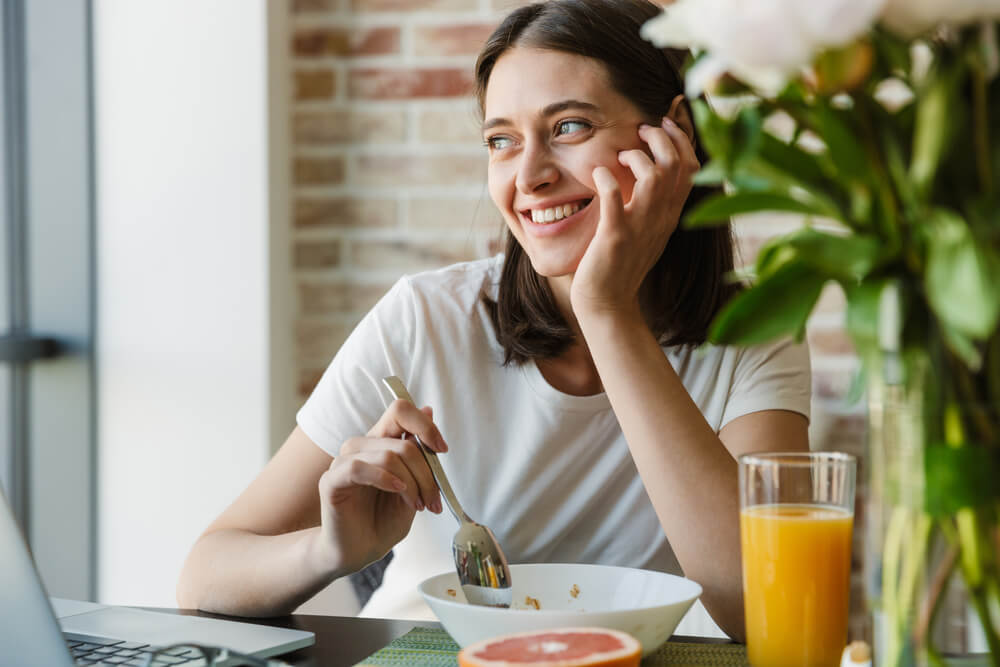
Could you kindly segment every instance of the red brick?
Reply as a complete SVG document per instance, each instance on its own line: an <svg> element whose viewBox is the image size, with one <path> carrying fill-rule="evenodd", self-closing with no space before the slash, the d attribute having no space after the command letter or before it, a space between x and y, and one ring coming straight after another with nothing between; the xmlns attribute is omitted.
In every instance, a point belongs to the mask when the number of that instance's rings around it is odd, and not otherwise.
<svg viewBox="0 0 1000 667"><path fill-rule="evenodd" d="M402 10L449 9L475 9L477 5L477 0L351 0L351 8L358 11Z"/></svg>
<svg viewBox="0 0 1000 667"><path fill-rule="evenodd" d="M453 143L471 146L482 144L481 120L471 103L463 108L448 110L428 110L421 113L418 120L418 128L419 138L422 142L433 143Z"/></svg>
<svg viewBox="0 0 1000 667"><path fill-rule="evenodd" d="M354 70L349 73L348 86L350 97L361 99L403 99L445 97L461 97L470 94L473 86L472 67L467 68L367 68Z"/></svg>
<svg viewBox="0 0 1000 667"><path fill-rule="evenodd" d="M343 183L345 175L345 168L343 158L339 157L313 158L298 157L293 160L293 182L298 185L326 185Z"/></svg>
<svg viewBox="0 0 1000 667"><path fill-rule="evenodd" d="M408 229L439 231L478 230L501 232L504 226L501 216L489 198L485 195L480 198L414 198L408 204Z"/></svg>
<svg viewBox="0 0 1000 667"><path fill-rule="evenodd" d="M354 266L369 267L391 266L400 271L416 271L436 268L475 258L475 250L468 242L439 240L421 243L406 241L356 240L351 245L351 261Z"/></svg>
<svg viewBox="0 0 1000 667"><path fill-rule="evenodd" d="M298 395L301 399L305 399L312 393L325 371L325 367L314 366L310 366L305 368L300 368L298 372Z"/></svg>
<svg viewBox="0 0 1000 667"><path fill-rule="evenodd" d="M345 198L337 197L335 198L297 198L294 203L294 218L295 226L301 228L328 227L390 227L397 224L398 219L396 202L389 200Z"/></svg>
<svg viewBox="0 0 1000 667"><path fill-rule="evenodd" d="M362 284L353 282L340 281L336 282L301 282L298 287L300 307L300 312L310 316L340 313L362 314L370 310L381 297L387 292L391 285L382 283L374 284Z"/></svg>
<svg viewBox="0 0 1000 667"><path fill-rule="evenodd" d="M486 159L482 156L459 154L457 155L361 155L356 158L355 167L355 182L360 185L412 186L429 185L453 185L462 184L475 185L486 184Z"/></svg>
<svg viewBox="0 0 1000 667"><path fill-rule="evenodd" d="M334 71L327 69L319 69L317 70L298 70L294 72L294 97L298 100L321 99L331 98L334 94L335 86Z"/></svg>
<svg viewBox="0 0 1000 667"><path fill-rule="evenodd" d="M339 7L339 0L293 0L292 7L293 13L327 12L334 11Z"/></svg>
<svg viewBox="0 0 1000 667"><path fill-rule="evenodd" d="M414 52L419 56L454 55L475 55L479 53L488 37L492 34L496 27L495 23L476 23L472 24L455 24L439 26L418 26L414 33Z"/></svg>
<svg viewBox="0 0 1000 667"><path fill-rule="evenodd" d="M302 269L332 268L340 264L340 240L332 240L306 241L297 242L294 247L294 267Z"/></svg>
<svg viewBox="0 0 1000 667"><path fill-rule="evenodd" d="M336 27L323 27L321 28L301 28L294 33L292 43L292 51L295 56L303 58L333 56L389 55L398 53L400 49L400 29L395 27L354 28Z"/></svg>
<svg viewBox="0 0 1000 667"><path fill-rule="evenodd" d="M403 110L374 111L334 110L322 112L303 112L295 114L293 118L293 136L295 143L304 145L315 144L331 144L356 142L371 143L397 143L405 140L405 118Z"/></svg>
<svg viewBox="0 0 1000 667"><path fill-rule="evenodd" d="M314 366L327 363L336 353L361 318L357 317L352 319L332 321L303 318L296 323L296 330L297 350L300 360L304 362L304 366Z"/></svg>

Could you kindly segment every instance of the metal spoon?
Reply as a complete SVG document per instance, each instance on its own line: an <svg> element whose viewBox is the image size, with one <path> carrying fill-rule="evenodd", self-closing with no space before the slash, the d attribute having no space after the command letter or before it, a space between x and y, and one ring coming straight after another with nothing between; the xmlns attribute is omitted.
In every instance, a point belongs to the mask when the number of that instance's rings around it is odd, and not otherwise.
<svg viewBox="0 0 1000 667"><path fill-rule="evenodd" d="M472 521L461 507L434 451L427 447L414 435L416 441L450 510L461 525L453 538L452 551L461 586L468 601L473 604L500 607L510 607L512 600L511 577L507 560L492 531L487 527ZM383 379L383 383L396 398L414 402L400 378L391 376Z"/></svg>

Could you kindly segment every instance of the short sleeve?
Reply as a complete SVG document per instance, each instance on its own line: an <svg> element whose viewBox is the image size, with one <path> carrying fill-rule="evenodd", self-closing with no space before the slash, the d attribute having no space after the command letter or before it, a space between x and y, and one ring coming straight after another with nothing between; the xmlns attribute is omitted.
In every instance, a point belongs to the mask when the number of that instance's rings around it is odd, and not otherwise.
<svg viewBox="0 0 1000 667"><path fill-rule="evenodd" d="M409 280L404 277L391 288L355 328L334 357L311 394L295 416L298 425L312 441L332 456L336 456L343 442L349 438L367 433L384 412L388 400L381 384L382 378L393 374L407 379L413 360L415 325L414 300Z"/></svg>
<svg viewBox="0 0 1000 667"><path fill-rule="evenodd" d="M789 410L810 417L811 386L811 374L809 352L806 343L797 343L787 338L776 342L739 349L739 356L721 424L723 426L737 417L763 410Z"/></svg>

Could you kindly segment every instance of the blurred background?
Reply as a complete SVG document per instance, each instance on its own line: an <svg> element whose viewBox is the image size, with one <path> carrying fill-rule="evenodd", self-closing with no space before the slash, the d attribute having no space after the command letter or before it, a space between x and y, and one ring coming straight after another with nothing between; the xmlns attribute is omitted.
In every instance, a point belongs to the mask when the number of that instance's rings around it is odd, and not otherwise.
<svg viewBox="0 0 1000 667"><path fill-rule="evenodd" d="M524 3L496 0L3 0L0 212L0 481L24 529L50 594L117 604L171 606L182 560L202 529L241 491L294 427L294 414L356 322L400 275L496 253L502 224L485 191L485 151L470 88L477 50L508 9ZM848 400L857 361L842 325L844 296L833 287L825 293L808 329L814 383L812 447L863 454L865 421L862 408ZM741 260L750 264L765 241L802 224L795 217L768 216L737 221ZM352 614L357 608L350 586L339 582L305 606L305 611ZM862 636L860 561L857 561L852 636Z"/></svg>

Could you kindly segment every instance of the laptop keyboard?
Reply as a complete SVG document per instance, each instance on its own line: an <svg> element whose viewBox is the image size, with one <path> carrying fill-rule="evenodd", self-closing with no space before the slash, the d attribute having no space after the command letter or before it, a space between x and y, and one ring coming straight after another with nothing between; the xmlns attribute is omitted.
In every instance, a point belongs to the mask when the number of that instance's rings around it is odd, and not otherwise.
<svg viewBox="0 0 1000 667"><path fill-rule="evenodd" d="M182 647L167 650L165 654L159 654L152 663L148 662L153 652L160 648L145 644L65 632L63 634L77 665L92 667L114 666L119 667L145 667L149 665L156 667L166 667L179 664L185 667L202 667L205 662L200 652Z"/></svg>

